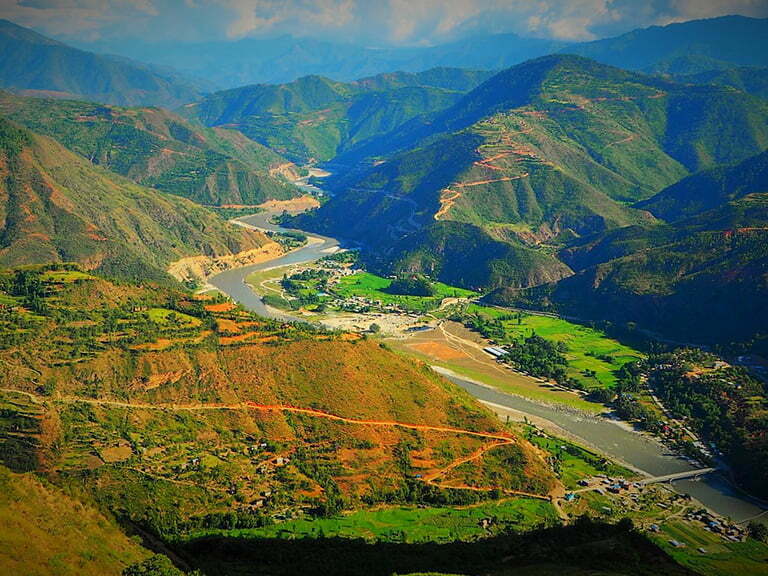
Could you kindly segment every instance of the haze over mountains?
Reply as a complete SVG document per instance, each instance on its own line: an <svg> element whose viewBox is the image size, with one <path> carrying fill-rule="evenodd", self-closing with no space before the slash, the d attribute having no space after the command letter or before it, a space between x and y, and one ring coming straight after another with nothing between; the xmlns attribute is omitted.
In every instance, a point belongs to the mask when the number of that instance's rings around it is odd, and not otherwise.
<svg viewBox="0 0 768 576"><path fill-rule="evenodd" d="M153 105L176 106L194 99L200 95L200 90L193 82L183 79L179 74L120 58L96 54L76 49L43 36L6 20L0 20L0 51L3 57L0 63L0 87L23 91L30 95L76 98L121 105Z"/></svg>

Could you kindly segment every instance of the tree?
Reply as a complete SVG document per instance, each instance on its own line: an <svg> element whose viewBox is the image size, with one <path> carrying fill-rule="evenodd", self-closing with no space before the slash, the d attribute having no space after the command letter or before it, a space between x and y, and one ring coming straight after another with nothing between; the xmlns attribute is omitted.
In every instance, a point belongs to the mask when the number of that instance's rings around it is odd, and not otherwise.
<svg viewBox="0 0 768 576"><path fill-rule="evenodd" d="M123 576L184 576L184 573L173 565L169 558L160 554L156 554L151 557L143 561L132 564L122 571Z"/></svg>
<svg viewBox="0 0 768 576"><path fill-rule="evenodd" d="M748 526L748 531L750 536L754 539L764 543L768 542L768 527L764 524L755 521L751 521Z"/></svg>

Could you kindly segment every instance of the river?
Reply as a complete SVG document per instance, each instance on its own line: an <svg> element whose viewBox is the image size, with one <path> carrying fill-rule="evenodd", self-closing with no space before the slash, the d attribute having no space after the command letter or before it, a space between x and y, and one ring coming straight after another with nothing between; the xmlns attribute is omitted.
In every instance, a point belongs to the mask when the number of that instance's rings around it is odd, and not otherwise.
<svg viewBox="0 0 768 576"><path fill-rule="evenodd" d="M652 476L660 476L695 469L689 462L672 453L663 445L654 439L604 417L590 415L548 404L536 402L452 375L446 376L478 399L548 420L582 441L587 445L645 472ZM251 273L288 265L315 261L332 252L340 245L336 239L309 234L310 243L277 259L262 263L223 272L211 278L208 282L248 309L267 317L289 320L299 319L264 305L261 299L244 281ZM736 490L720 473L712 473L698 480L681 480L674 483L677 490L690 495L715 512L739 522L758 516L766 510L762 505ZM271 231L287 230L268 221L272 213L264 212L238 220L248 225Z"/></svg>
<svg viewBox="0 0 768 576"><path fill-rule="evenodd" d="M273 260L244 267L225 271L210 278L208 282L246 308L266 317L277 318L283 320L296 321L300 319L265 305L261 298L252 290L245 280L252 273L289 265L315 261L332 252L340 244L336 239L310 234L308 244ZM263 212L250 216L237 219L246 225L269 231L287 231L287 229L268 222L274 213L268 212Z"/></svg>

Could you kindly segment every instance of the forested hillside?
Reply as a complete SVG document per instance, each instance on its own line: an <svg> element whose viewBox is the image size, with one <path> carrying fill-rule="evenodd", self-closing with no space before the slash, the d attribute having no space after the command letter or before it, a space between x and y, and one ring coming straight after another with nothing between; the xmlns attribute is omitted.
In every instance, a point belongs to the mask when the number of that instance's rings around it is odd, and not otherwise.
<svg viewBox="0 0 768 576"><path fill-rule="evenodd" d="M50 136L95 164L127 177L139 184L188 198L202 204L216 204L255 205L271 199L287 199L299 195L298 189L288 183L288 177L298 177L298 168L276 153L232 130L203 128L160 108L123 108L76 101L26 98L0 92L0 113L38 133Z"/></svg>
<svg viewBox="0 0 768 576"><path fill-rule="evenodd" d="M578 273L562 282L525 293L503 290L490 296L496 302L525 302L553 307L561 312L584 318L601 318L624 324L630 323L649 328L684 341L724 343L764 338L768 317L763 304L768 293L768 182L766 178L766 152L734 166L708 170L685 179L661 192L641 205L667 221L653 225L629 227L582 239L559 253L559 257Z"/></svg>
<svg viewBox="0 0 768 576"><path fill-rule="evenodd" d="M647 211L632 207L630 203L647 198L692 172L719 164L740 161L768 147L768 102L726 87L688 86L612 68L575 56L553 56L531 61L494 76L445 111L418 117L393 132L336 159L338 163L358 163L369 154L368 164L341 171L327 183L336 196L315 214L300 221L302 225L360 240L371 248L371 260L390 268L406 261L410 270L441 274L440 278L456 282L468 271L440 264L443 250L422 242L442 220L463 223L450 239L442 226L443 243L459 252L468 250L466 227L478 228L472 237L490 237L516 252L538 250L537 258L509 259L506 271L473 275L473 287L524 287L567 276L568 269L554 259L548 246L562 246L576 237L627 226L652 224L653 216ZM549 260L546 274L534 271ZM428 259L419 255L431 251Z"/></svg>
<svg viewBox="0 0 768 576"><path fill-rule="evenodd" d="M253 139L298 162L331 160L340 153L362 142L393 130L419 114L444 109L456 102L462 94L487 78L490 73L444 68L430 70L416 74L390 73L345 83L318 76L306 76L288 84L272 85L254 85L215 93L200 102L184 107L183 113L210 126L234 127Z"/></svg>

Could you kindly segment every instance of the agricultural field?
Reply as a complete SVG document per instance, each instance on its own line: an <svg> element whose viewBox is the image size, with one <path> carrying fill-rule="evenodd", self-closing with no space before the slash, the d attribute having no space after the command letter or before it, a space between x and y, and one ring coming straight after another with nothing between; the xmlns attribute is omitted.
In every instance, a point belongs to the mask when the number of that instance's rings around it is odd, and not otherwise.
<svg viewBox="0 0 768 576"><path fill-rule="evenodd" d="M476 292L438 282L431 283L435 294L428 297L393 294L387 291L393 281L368 272L360 272L355 274L341 278L333 289L335 293L344 298L359 297L374 301L379 301L384 305L395 305L405 309L426 312L439 306L444 298L469 298L477 296Z"/></svg>
<svg viewBox="0 0 768 576"><path fill-rule="evenodd" d="M679 563L704 576L729 576L735 574L765 574L768 561L768 545L749 538L742 542L727 542L717 535L682 520L671 520L660 526L661 530L658 534L651 535L652 539ZM684 543L682 547L672 546L670 540Z"/></svg>
<svg viewBox="0 0 768 576"><path fill-rule="evenodd" d="M491 319L500 319L503 327L503 335L499 343L506 344L521 340L535 334L551 341L564 343L567 347L566 358L568 362L567 376L582 383L585 389L610 388L616 384L615 372L625 364L643 358L642 354L636 350L619 342L597 329L573 323L563 319L548 316L521 314L514 317L511 311L472 304L467 309L468 314L478 314Z"/></svg>
<svg viewBox="0 0 768 576"><path fill-rule="evenodd" d="M409 543L465 541L491 536L511 530L521 532L557 523L557 516L551 504L545 501L521 498L516 498L463 507L430 507L398 506L356 511L332 518L294 519L259 528L241 530L215 531L189 534L190 539L210 535L237 537L294 539L311 538L363 538L368 541Z"/></svg>

